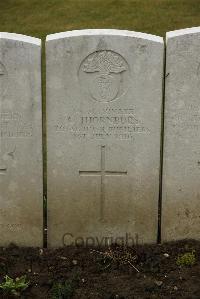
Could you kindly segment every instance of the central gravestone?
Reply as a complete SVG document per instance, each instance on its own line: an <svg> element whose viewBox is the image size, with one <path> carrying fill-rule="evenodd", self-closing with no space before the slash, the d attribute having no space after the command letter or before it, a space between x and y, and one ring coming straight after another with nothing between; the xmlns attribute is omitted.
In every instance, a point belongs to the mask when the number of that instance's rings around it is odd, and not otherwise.
<svg viewBox="0 0 200 299"><path fill-rule="evenodd" d="M58 246L74 244L83 244L83 240L98 245L105 245L111 242L117 242L123 238L125 242L155 242L157 237L157 223L159 179L160 145L162 91L163 63L163 41L161 37L127 31L111 30L82 30L51 35L47 37L47 108L48 184L48 218L49 246Z"/></svg>

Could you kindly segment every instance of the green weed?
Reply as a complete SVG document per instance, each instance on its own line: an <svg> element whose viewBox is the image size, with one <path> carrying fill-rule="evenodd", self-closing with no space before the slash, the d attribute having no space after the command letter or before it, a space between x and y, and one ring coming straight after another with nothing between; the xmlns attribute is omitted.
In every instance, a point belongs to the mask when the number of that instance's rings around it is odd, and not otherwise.
<svg viewBox="0 0 200 299"><path fill-rule="evenodd" d="M27 282L26 276L22 276L18 278L14 279L6 275L4 278L4 280L0 285L0 289L2 289L4 293L9 294L15 295L18 296L22 293L21 292L28 288L29 284L28 280Z"/></svg>
<svg viewBox="0 0 200 299"><path fill-rule="evenodd" d="M179 266L193 266L196 262L196 257L194 249L192 252L188 252L178 256L177 261L176 259L176 264Z"/></svg>
<svg viewBox="0 0 200 299"><path fill-rule="evenodd" d="M77 284L77 280L75 279L70 279L64 282L58 282L54 283L51 292L51 299L68 299L72 298L73 295L75 291Z"/></svg>

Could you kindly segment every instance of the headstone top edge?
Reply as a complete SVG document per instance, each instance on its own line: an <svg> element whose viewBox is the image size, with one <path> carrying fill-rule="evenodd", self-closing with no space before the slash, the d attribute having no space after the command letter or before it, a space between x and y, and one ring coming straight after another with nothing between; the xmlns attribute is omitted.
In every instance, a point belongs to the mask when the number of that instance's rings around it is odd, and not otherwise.
<svg viewBox="0 0 200 299"><path fill-rule="evenodd" d="M191 27L193 28L188 28L172 31L166 33L166 41L167 41L172 38L176 38L177 37L186 35L191 34L200 33L200 27Z"/></svg>
<svg viewBox="0 0 200 299"><path fill-rule="evenodd" d="M4 32L0 32L0 39L6 39L19 41L32 44L39 46L41 46L41 39L33 37L20 34Z"/></svg>
<svg viewBox="0 0 200 299"><path fill-rule="evenodd" d="M85 36L95 36L108 35L127 37L132 37L144 39L155 42L162 43L163 45L164 41L163 38L159 36L154 35L140 32L131 31L127 30L109 29L84 29L82 30L75 30L63 32L47 35L46 40L46 42L61 39L72 37Z"/></svg>

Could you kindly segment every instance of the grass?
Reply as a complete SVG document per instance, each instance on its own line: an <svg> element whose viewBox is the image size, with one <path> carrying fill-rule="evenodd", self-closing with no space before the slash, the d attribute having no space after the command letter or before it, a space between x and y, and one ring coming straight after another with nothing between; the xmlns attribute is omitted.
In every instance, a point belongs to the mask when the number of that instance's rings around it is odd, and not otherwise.
<svg viewBox="0 0 200 299"><path fill-rule="evenodd" d="M200 26L200 0L0 0L0 31L14 32L38 37L44 39L47 34L75 29L92 28L111 28L126 29L145 32L154 34L164 36L166 31L189 27Z"/></svg>

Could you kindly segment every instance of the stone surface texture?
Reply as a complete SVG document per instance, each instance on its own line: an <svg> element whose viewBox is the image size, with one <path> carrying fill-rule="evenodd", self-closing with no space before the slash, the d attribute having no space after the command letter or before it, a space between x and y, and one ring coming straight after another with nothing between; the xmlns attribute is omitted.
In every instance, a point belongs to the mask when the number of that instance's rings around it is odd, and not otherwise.
<svg viewBox="0 0 200 299"><path fill-rule="evenodd" d="M200 137L200 56L199 52L200 46L200 27L176 31L167 33L166 81L165 118L164 158L163 169L163 184L162 237L163 241L167 241L190 238L200 239Z"/></svg>
<svg viewBox="0 0 200 299"><path fill-rule="evenodd" d="M43 234L43 199L42 194L43 190L42 173L42 125L41 102L41 41L31 37L8 33L0 33L0 246L6 246L10 243L14 243L20 246L42 246Z"/></svg>
<svg viewBox="0 0 200 299"><path fill-rule="evenodd" d="M117 237L132 237L134 242L143 243L156 242L157 234L160 151L161 117L163 69L163 39L152 35L127 31L111 30L82 30L56 34L48 36L46 44L47 66L47 136L48 178L48 222L49 246L55 247L77 243L82 244L82 239L92 238L87 241L93 244L115 242Z"/></svg>

